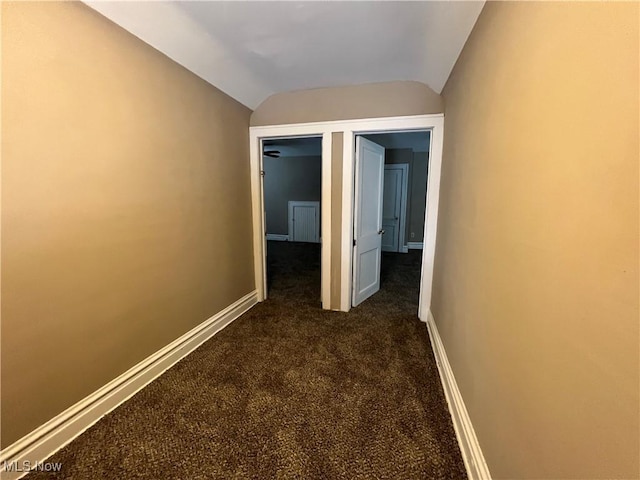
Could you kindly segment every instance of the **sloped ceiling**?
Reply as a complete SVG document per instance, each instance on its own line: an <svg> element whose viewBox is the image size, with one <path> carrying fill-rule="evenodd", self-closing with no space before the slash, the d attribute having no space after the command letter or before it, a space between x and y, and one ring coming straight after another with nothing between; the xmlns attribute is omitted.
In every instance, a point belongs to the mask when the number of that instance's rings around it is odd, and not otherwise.
<svg viewBox="0 0 640 480"><path fill-rule="evenodd" d="M361 2L237 1L194 2L85 1L88 5L152 46L250 108L254 109L270 95L286 91L397 80L413 80L425 83L440 93L485 2L443 1L392 2L365 1Z"/></svg>

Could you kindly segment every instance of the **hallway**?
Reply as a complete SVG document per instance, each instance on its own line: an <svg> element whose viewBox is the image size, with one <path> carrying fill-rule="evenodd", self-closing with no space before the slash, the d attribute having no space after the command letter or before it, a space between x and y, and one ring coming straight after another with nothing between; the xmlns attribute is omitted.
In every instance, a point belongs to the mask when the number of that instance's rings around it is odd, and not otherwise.
<svg viewBox="0 0 640 480"><path fill-rule="evenodd" d="M49 460L63 463L62 474L33 473L26 478L123 479L257 478L352 479L386 478L421 479L464 479L465 472L425 328L416 316L420 253L388 255L383 259L383 290L347 314L320 310L319 305L319 244L270 244L270 299L254 307L119 408L110 414ZM414 278L415 287L405 289L402 282Z"/></svg>

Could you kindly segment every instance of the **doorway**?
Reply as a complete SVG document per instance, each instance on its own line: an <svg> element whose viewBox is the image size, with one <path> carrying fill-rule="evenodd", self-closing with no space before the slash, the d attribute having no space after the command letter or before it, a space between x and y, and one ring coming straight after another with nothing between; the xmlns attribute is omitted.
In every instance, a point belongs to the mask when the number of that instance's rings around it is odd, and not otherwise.
<svg viewBox="0 0 640 480"><path fill-rule="evenodd" d="M321 301L321 247L322 137L314 137L270 138L262 140L263 189L266 236L266 290L269 297L291 300L319 306Z"/></svg>
<svg viewBox="0 0 640 480"><path fill-rule="evenodd" d="M250 163L252 202L253 236L253 251L256 294L258 301L264 301L268 295L267 260L269 239L274 240L274 235L280 235L282 241L287 241L289 236L289 226L284 230L268 232L264 191L266 174L264 167L264 151L277 150L274 145L285 140L300 140L313 137L321 141L321 188L319 214L319 245L321 262L320 269L320 285L322 308L329 308L330 296L329 274L331 239L331 223L330 219L331 207L330 182L331 178L331 132L319 125L308 125L286 125L250 128Z"/></svg>
<svg viewBox="0 0 640 480"><path fill-rule="evenodd" d="M430 139L430 131L413 131L409 132L391 132L356 135L353 270L353 281L352 306L358 305L385 287L394 289L405 298L405 302L418 308L421 261L422 245L424 227L427 185L428 158ZM406 292L412 292L407 298Z"/></svg>
<svg viewBox="0 0 640 480"><path fill-rule="evenodd" d="M264 210L262 166L262 143L264 139L315 136L322 137L322 192L321 207L322 237L321 242L322 308L348 312L352 305L353 237L354 205L355 142L358 135L403 131L431 131L428 180L420 286L418 317L426 322L428 317L431 298L437 222L440 173L444 125L444 117L441 113L405 116L260 126L250 127L250 177L252 198L253 248L256 297L260 302L266 298L266 231Z"/></svg>

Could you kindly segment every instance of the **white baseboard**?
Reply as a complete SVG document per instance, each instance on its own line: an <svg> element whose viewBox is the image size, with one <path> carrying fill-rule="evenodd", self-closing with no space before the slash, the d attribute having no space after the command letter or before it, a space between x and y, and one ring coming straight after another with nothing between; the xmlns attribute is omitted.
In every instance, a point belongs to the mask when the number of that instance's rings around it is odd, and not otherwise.
<svg viewBox="0 0 640 480"><path fill-rule="evenodd" d="M276 234L266 234L266 239L268 240L281 241L289 241L289 237L288 235Z"/></svg>
<svg viewBox="0 0 640 480"><path fill-rule="evenodd" d="M491 476L479 444L465 405L458 387L445 350L431 311L428 311L427 324L432 346L444 391L451 415L456 434L469 480L491 480Z"/></svg>
<svg viewBox="0 0 640 480"><path fill-rule="evenodd" d="M412 249L423 249L423 242L408 242L407 244L407 248L411 250Z"/></svg>
<svg viewBox="0 0 640 480"><path fill-rule="evenodd" d="M28 471L5 471L9 464L21 468L26 465L35 466L69 443L105 415L123 403L180 360L189 354L244 313L257 304L257 292L253 291L150 356L115 379L0 452L0 475L3 480L14 480L26 475Z"/></svg>

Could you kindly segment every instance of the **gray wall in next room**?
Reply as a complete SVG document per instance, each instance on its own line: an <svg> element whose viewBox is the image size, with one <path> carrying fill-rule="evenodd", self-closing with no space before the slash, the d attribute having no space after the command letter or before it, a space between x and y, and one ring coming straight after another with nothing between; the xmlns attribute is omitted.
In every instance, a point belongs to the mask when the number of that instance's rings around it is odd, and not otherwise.
<svg viewBox="0 0 640 480"><path fill-rule="evenodd" d="M423 242L424 223L426 202L426 194L428 166L428 152L414 152L412 163L410 166L408 201L409 207L407 220L408 232L406 238L407 242Z"/></svg>
<svg viewBox="0 0 640 480"><path fill-rule="evenodd" d="M426 200L428 157L428 152L415 152L409 148L401 148L399 149L386 149L385 154L385 164L405 164L409 165L409 170L407 200L407 210L405 234L405 242L423 242L424 219ZM371 138L374 142L376 138Z"/></svg>
<svg viewBox="0 0 640 480"><path fill-rule="evenodd" d="M321 201L321 155L312 156L282 157L278 158L264 157L264 191L266 218L266 233L271 234L279 234L284 235L288 234L288 201Z"/></svg>

